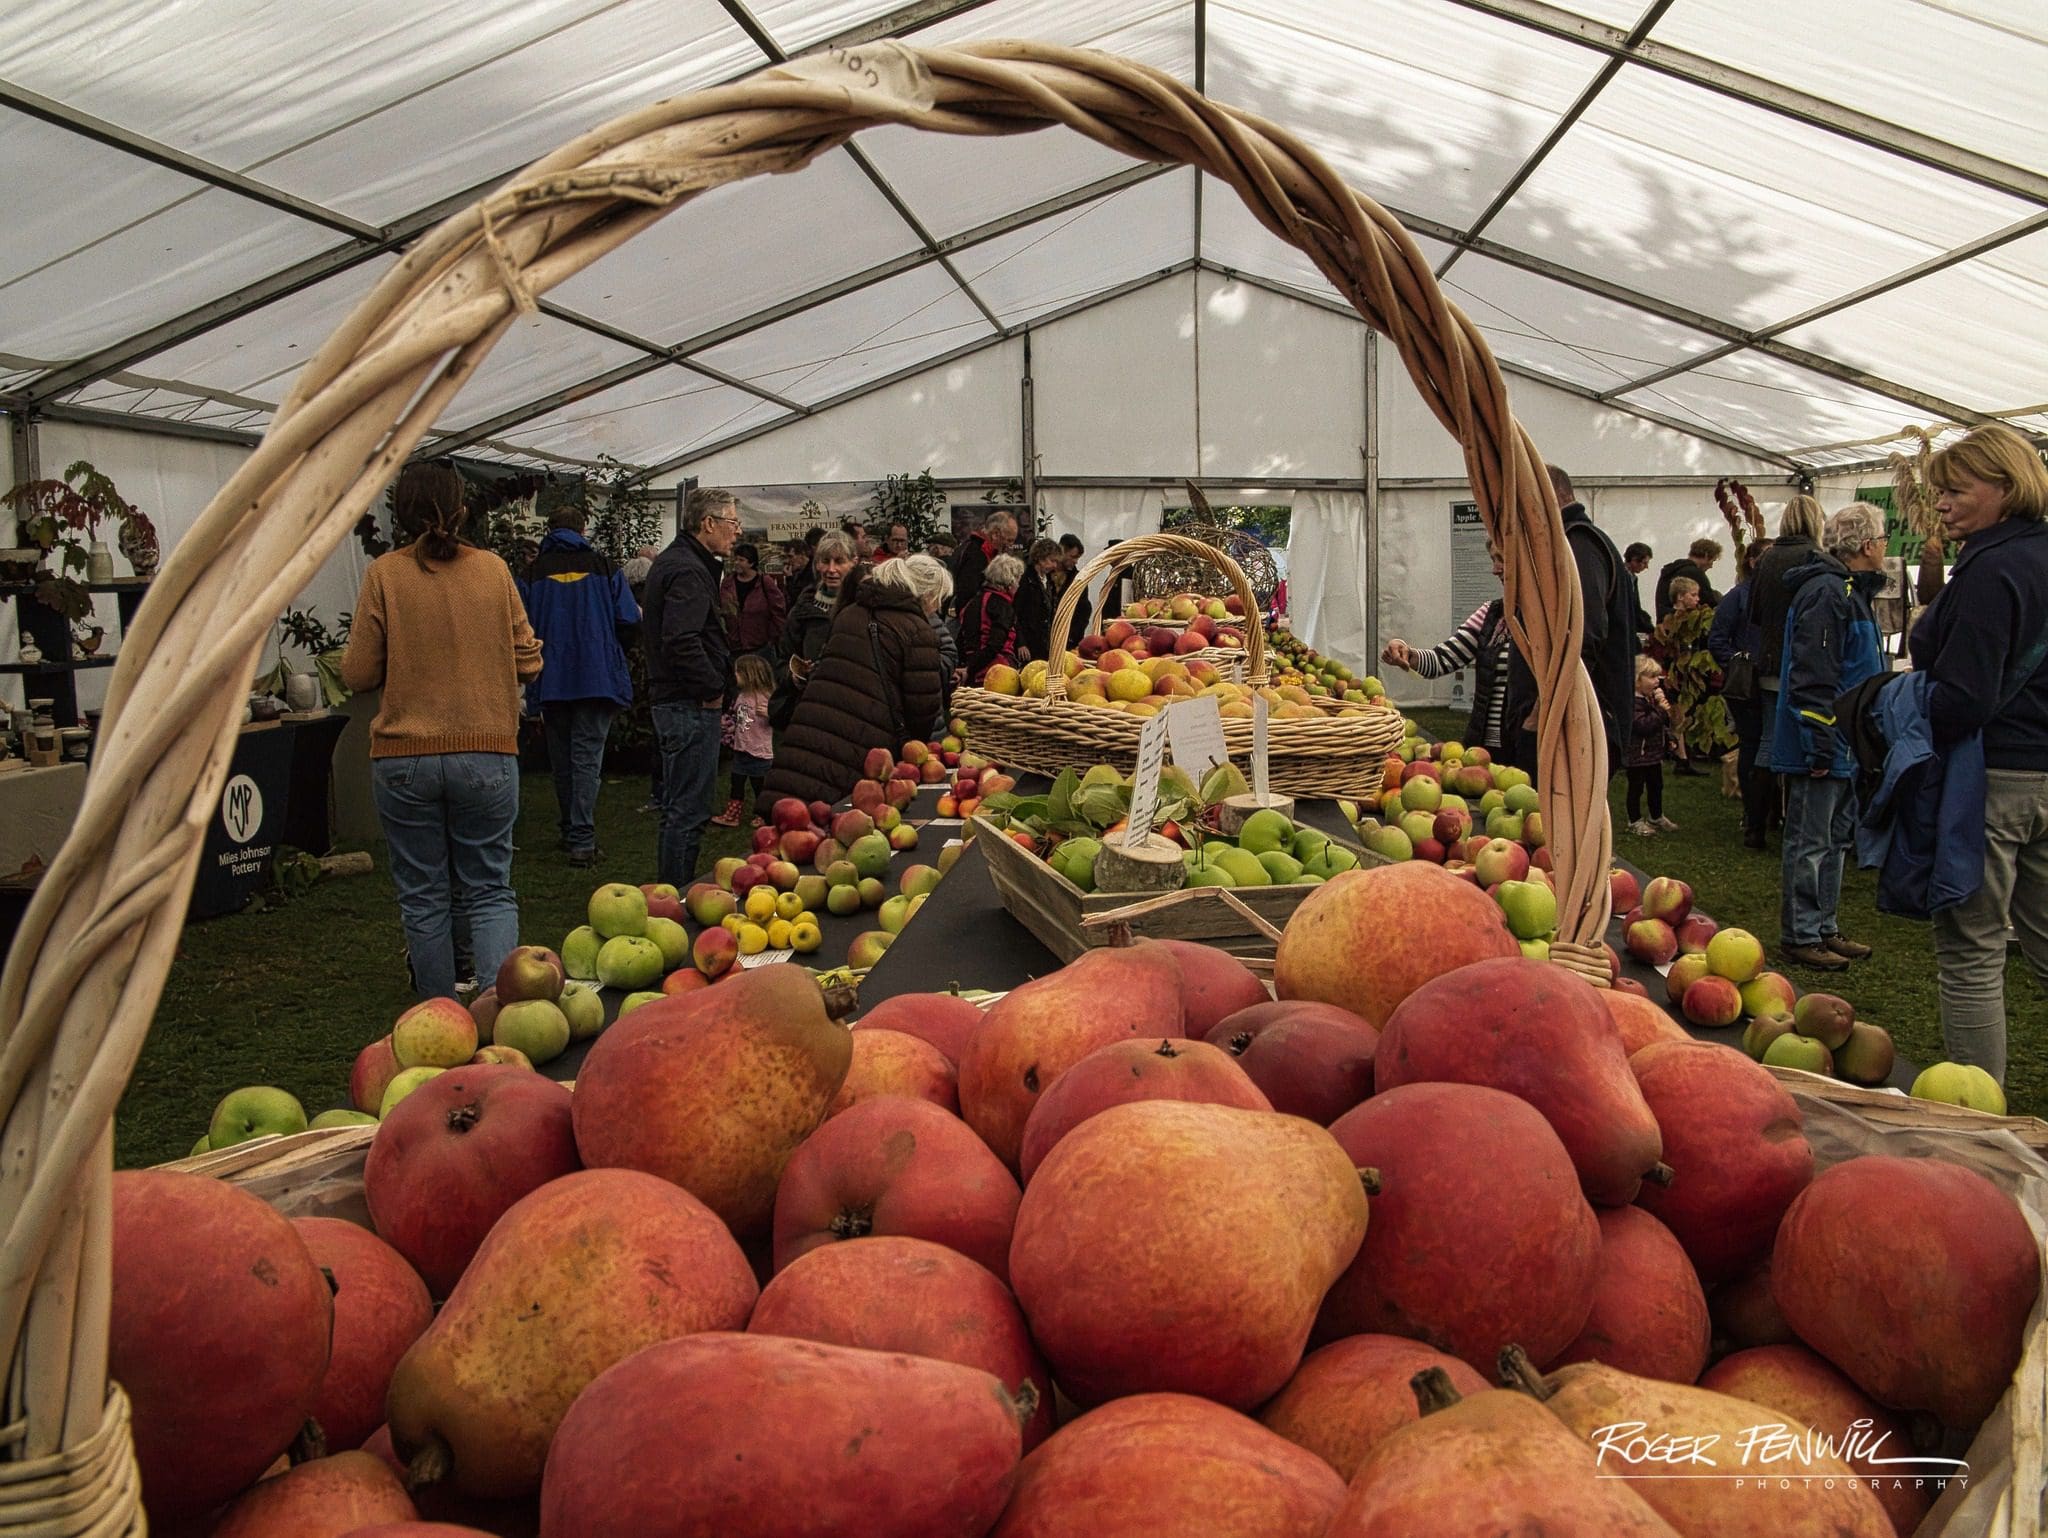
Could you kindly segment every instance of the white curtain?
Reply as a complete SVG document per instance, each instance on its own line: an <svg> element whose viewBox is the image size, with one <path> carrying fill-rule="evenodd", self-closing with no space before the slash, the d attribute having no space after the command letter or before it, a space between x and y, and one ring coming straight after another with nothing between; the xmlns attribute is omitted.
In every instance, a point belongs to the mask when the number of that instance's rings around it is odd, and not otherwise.
<svg viewBox="0 0 2048 1538"><path fill-rule="evenodd" d="M1369 539L1364 491L1302 490L1294 493L1288 554L1290 627L1310 646L1363 672L1375 668L1379 645L1367 626L1366 595Z"/></svg>
<svg viewBox="0 0 2048 1538"><path fill-rule="evenodd" d="M1102 553L1113 542L1160 530L1166 497L1163 488L1115 487L1061 487L1043 489L1039 495L1046 535L1056 540L1071 532L1082 541L1084 565ZM1091 612L1100 612L1102 581L1098 580L1090 589Z"/></svg>

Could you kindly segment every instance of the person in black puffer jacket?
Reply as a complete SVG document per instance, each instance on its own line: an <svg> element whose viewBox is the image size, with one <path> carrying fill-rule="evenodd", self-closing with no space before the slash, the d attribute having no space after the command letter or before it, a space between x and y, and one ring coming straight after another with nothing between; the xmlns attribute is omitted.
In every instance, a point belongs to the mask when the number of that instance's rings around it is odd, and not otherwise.
<svg viewBox="0 0 2048 1538"><path fill-rule="evenodd" d="M777 742L774 762L756 806L765 818L781 797L836 803L847 796L861 776L866 753L878 746L896 752L912 737L922 739L941 707L940 651L930 620L950 594L950 577L936 561L921 555L893 560L851 576L842 591L822 653L811 671L790 723Z"/></svg>
<svg viewBox="0 0 2048 1538"><path fill-rule="evenodd" d="M779 637L764 652L776 675L776 691L769 710L770 723L779 730L790 722L810 671L824 651L839 594L855 564L853 544L846 535L835 533L821 537L807 572L813 580L792 605Z"/></svg>

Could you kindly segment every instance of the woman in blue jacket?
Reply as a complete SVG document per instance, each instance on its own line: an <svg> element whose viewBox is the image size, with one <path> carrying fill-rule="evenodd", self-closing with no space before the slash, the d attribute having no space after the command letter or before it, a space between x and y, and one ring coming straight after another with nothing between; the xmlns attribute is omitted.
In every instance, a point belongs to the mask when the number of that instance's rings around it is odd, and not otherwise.
<svg viewBox="0 0 2048 1538"><path fill-rule="evenodd" d="M1928 710L1937 751L1981 731L1986 772L1984 880L1973 897L1933 915L1945 1049L1950 1060L1976 1064L2003 1082L2006 1060L2005 982L2008 922L2036 979L2048 990L2048 524L2048 471L2026 439L2004 426L1986 425L1934 454L1930 468L1944 535L1962 547L1945 587L1914 628L1909 644L1913 667L1933 677Z"/></svg>
<svg viewBox="0 0 2048 1538"><path fill-rule="evenodd" d="M1783 578L1792 595L1784 632L1777 711L1770 738L1770 767L1786 777L1780 950L1788 961L1833 972L1871 954L1869 947L1839 934L1837 912L1844 858L1853 844L1856 821L1855 762L1846 732L1837 728L1835 699L1884 669L1879 632L1869 600L1882 586L1884 520L1881 509L1859 501L1839 511L1827 522L1825 547Z"/></svg>

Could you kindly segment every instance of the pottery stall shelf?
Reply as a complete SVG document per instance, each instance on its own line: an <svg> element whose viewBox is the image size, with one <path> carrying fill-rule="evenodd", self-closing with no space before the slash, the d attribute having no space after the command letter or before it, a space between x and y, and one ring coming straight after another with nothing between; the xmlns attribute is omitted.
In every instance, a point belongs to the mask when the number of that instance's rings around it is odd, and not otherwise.
<svg viewBox="0 0 2048 1538"><path fill-rule="evenodd" d="M329 803L334 747L350 718L335 713L304 720L285 719L246 725L239 735L227 781L209 824L189 910L192 919L208 918L241 911L266 886L273 861L285 846L320 855L331 849Z"/></svg>

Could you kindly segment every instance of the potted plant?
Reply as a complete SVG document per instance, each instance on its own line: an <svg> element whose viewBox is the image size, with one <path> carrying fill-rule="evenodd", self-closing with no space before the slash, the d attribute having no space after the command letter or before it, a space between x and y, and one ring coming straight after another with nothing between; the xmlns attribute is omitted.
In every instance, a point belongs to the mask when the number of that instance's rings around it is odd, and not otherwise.
<svg viewBox="0 0 2048 1538"><path fill-rule="evenodd" d="M103 521L118 523L123 550L143 551L153 572L157 545L155 530L146 516L121 496L111 479L82 459L67 467L62 479L43 479L19 483L4 495L17 517L22 548L38 552L35 598L74 623L91 613L90 594L75 574L90 570L90 544Z"/></svg>
<svg viewBox="0 0 2048 1538"><path fill-rule="evenodd" d="M304 611L288 610L278 622L284 638L312 659L311 672L302 674L288 666L281 645L276 666L256 681L255 691L284 699L296 709L305 709L322 700L328 708L339 707L352 693L340 680L340 659L348 640L352 616L348 613L341 614L338 628L329 628L310 608ZM302 676L317 679L317 697L303 701L293 698L291 679Z"/></svg>

